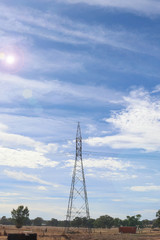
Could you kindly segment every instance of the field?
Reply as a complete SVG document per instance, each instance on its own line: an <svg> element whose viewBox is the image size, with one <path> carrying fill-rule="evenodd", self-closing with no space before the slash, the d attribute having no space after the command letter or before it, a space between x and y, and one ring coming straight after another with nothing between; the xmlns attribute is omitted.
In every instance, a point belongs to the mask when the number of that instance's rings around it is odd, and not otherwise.
<svg viewBox="0 0 160 240"><path fill-rule="evenodd" d="M71 233L64 233L64 228L56 227L33 227L35 226L28 227L24 227L20 229L17 229L13 226L0 226L0 240L7 240L7 236L4 236L4 232L8 234L9 233L37 233L37 240L67 240L65 239L72 240L160 240L160 232L158 229L153 231L154 230L148 229L144 229L142 232L134 234L121 234L119 233L117 228L109 229L92 229L92 232L90 233L85 229L81 229L75 228L73 232Z"/></svg>

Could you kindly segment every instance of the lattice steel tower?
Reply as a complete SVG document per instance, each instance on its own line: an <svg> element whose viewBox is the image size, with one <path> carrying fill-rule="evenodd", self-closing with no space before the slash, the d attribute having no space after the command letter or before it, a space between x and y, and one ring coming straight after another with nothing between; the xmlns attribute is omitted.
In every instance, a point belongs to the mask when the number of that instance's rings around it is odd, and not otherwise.
<svg viewBox="0 0 160 240"><path fill-rule="evenodd" d="M88 219L90 218L88 201L87 194L85 179L83 164L82 155L82 139L81 134L80 123L79 122L77 127L76 142L76 152L75 161L72 178L70 193L68 204L67 217L66 215L67 228L71 227L70 226L71 221L76 217L81 217L81 218L85 217Z"/></svg>

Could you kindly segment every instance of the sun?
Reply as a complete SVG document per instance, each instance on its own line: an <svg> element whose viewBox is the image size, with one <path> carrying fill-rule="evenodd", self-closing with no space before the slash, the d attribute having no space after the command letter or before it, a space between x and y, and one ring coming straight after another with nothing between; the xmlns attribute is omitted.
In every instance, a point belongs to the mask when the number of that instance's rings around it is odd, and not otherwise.
<svg viewBox="0 0 160 240"><path fill-rule="evenodd" d="M13 65L16 61L16 59L14 55L7 55L5 59L6 64Z"/></svg>
<svg viewBox="0 0 160 240"><path fill-rule="evenodd" d="M24 57L23 53L20 48L14 47L6 47L5 49L1 49L0 52L0 69L3 69L4 71L11 72L15 72L20 71L21 67L22 68L24 61Z"/></svg>

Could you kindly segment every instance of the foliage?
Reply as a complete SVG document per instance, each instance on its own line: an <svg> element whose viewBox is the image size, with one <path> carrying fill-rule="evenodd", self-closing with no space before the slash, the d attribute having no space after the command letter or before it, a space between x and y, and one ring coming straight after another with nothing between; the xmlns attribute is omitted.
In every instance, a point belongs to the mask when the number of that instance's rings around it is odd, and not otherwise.
<svg viewBox="0 0 160 240"><path fill-rule="evenodd" d="M67 225L67 221L65 220L59 220L58 222L58 226L61 227L66 227Z"/></svg>
<svg viewBox="0 0 160 240"><path fill-rule="evenodd" d="M152 224L152 228L157 228L158 227L158 223L157 219L154 219Z"/></svg>
<svg viewBox="0 0 160 240"><path fill-rule="evenodd" d="M47 225L52 226L58 226L58 220L54 218L51 219L51 220L47 222Z"/></svg>
<svg viewBox="0 0 160 240"><path fill-rule="evenodd" d="M156 213L156 218L157 218L155 222L155 225L158 227L160 227L160 211L159 209Z"/></svg>
<svg viewBox="0 0 160 240"><path fill-rule="evenodd" d="M122 225L125 226L137 226L142 227L142 222L140 220L141 216L142 215L138 214L135 216L127 216L125 220L122 221Z"/></svg>
<svg viewBox="0 0 160 240"><path fill-rule="evenodd" d="M0 220L0 224L5 225L10 225L14 224L13 219L11 218L6 218L6 216L2 216L2 218Z"/></svg>
<svg viewBox="0 0 160 240"><path fill-rule="evenodd" d="M82 220L83 222L82 218L78 217L77 217L73 219L72 224L73 227L81 227L82 225Z"/></svg>
<svg viewBox="0 0 160 240"><path fill-rule="evenodd" d="M95 227L94 226L95 219L91 218L89 219L87 225L88 223L87 227L91 228Z"/></svg>
<svg viewBox="0 0 160 240"><path fill-rule="evenodd" d="M143 228L146 228L150 226L151 224L152 226L153 221L147 220L149 219L144 219L143 221L142 219L142 224Z"/></svg>
<svg viewBox="0 0 160 240"><path fill-rule="evenodd" d="M33 220L33 225L36 226L41 226L44 220L40 217L38 217Z"/></svg>
<svg viewBox="0 0 160 240"><path fill-rule="evenodd" d="M105 216L100 216L99 218L95 220L94 225L94 227L99 228L111 228L114 224L114 219L108 215L103 215Z"/></svg>
<svg viewBox="0 0 160 240"><path fill-rule="evenodd" d="M140 228L144 227L148 227L152 226L153 228L156 227L160 227L160 210L158 210L156 214L157 219L151 220L145 219L141 221L141 216L142 215L138 214L134 216L127 216L126 219L122 220L119 218L113 218L107 215L101 216L99 218L95 219L88 219L85 217L83 218L77 217L71 221L71 226L75 227L79 227L100 228L107 228L125 226L139 226ZM17 227L21 227L24 225L30 225L41 226L42 224L47 226L51 226L66 227L66 220L58 220L54 218L51 218L51 220L43 220L43 218L39 217L38 217L34 219L33 220L29 219L29 212L28 207L24 208L24 206L20 206L15 210L14 208L11 213L12 217L13 218L7 218L6 216L2 216L0 220L0 224L7 225L11 225L16 224Z"/></svg>
<svg viewBox="0 0 160 240"><path fill-rule="evenodd" d="M73 220L71 224L73 227L93 227L93 224L95 220L93 219L87 219L86 217L80 218L81 217L77 217L74 219Z"/></svg>
<svg viewBox="0 0 160 240"><path fill-rule="evenodd" d="M17 209L13 209L11 212L12 219L13 219L17 228L21 228L25 223L26 225L26 223L29 218L29 212L28 207L24 207L23 205L19 205Z"/></svg>
<svg viewBox="0 0 160 240"><path fill-rule="evenodd" d="M114 227L120 227L121 226L123 221L121 219L117 218L115 218L114 221Z"/></svg>

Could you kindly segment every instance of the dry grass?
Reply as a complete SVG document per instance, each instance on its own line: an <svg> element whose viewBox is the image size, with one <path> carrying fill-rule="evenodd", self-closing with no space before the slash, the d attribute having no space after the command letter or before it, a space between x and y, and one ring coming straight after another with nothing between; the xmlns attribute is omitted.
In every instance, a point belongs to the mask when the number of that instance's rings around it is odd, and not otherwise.
<svg viewBox="0 0 160 240"><path fill-rule="evenodd" d="M20 229L18 229L13 226L0 226L0 240L6 240L8 236L3 236L4 232L4 229L7 233L22 233L26 232L31 233L37 233L37 240L89 240L160 240L160 231L151 231L151 229L144 229L141 233L133 234L121 234L119 233L117 228L107 229L93 229L91 233L88 233L86 229L81 229L75 228L74 231L75 232L64 234L64 228L59 227L33 227L35 226L28 227L24 227ZM47 228L47 232L45 231L46 229Z"/></svg>

